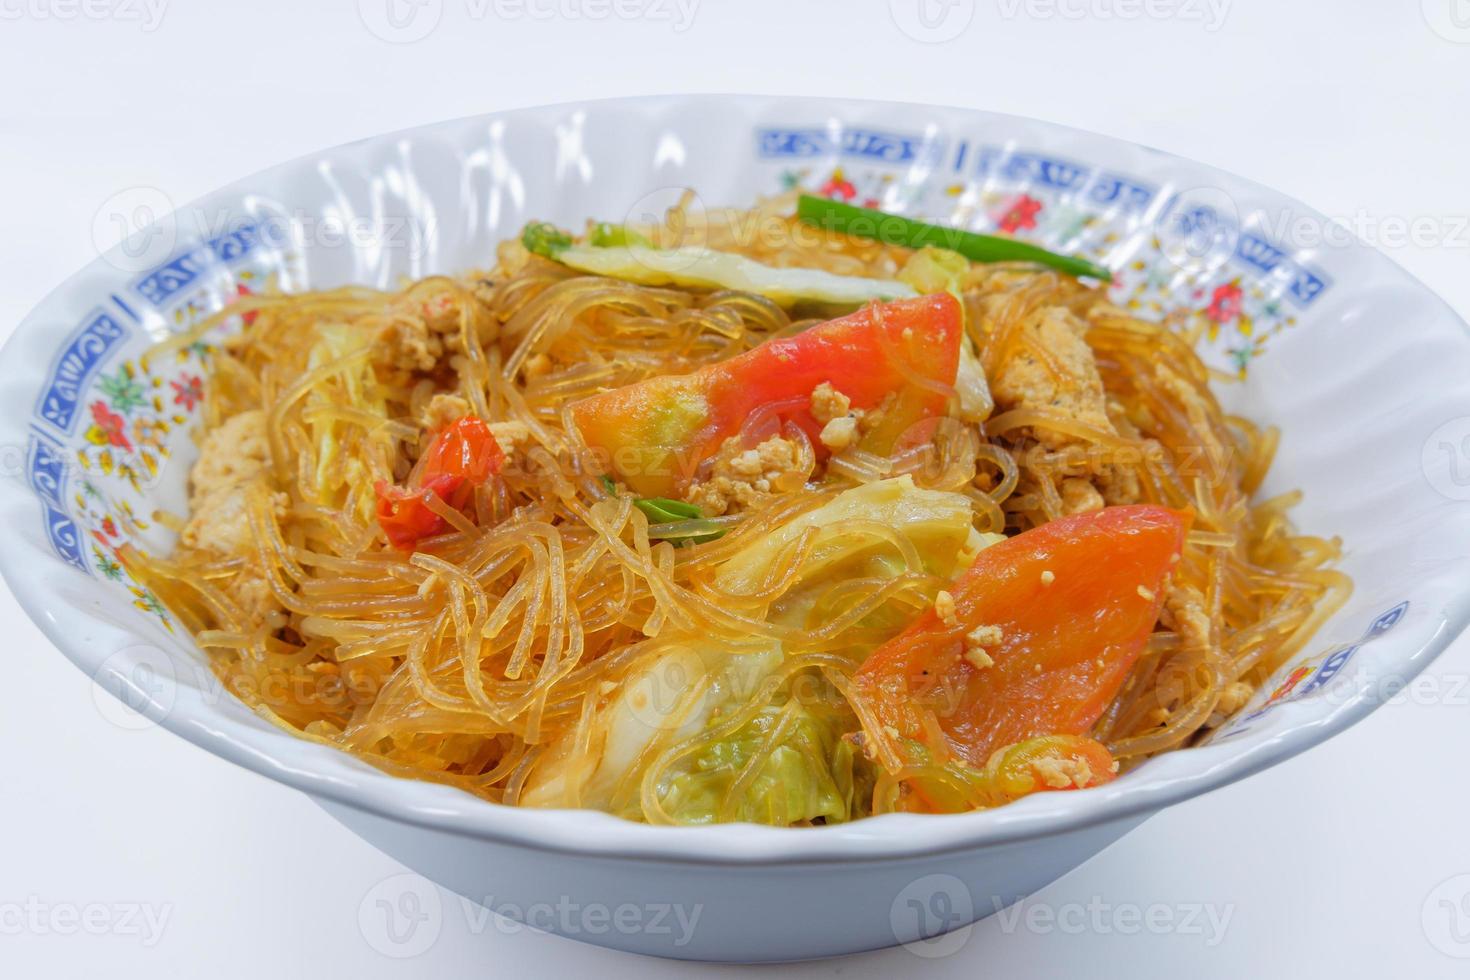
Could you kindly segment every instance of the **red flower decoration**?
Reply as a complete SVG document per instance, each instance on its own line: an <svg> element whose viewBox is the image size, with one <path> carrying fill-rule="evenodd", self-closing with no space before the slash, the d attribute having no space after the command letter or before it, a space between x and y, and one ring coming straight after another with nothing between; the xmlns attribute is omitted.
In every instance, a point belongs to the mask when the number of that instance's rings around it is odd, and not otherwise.
<svg viewBox="0 0 1470 980"><path fill-rule="evenodd" d="M101 524L102 529L108 536L116 537L119 533L114 519L109 515L104 518Z"/></svg>
<svg viewBox="0 0 1470 980"><path fill-rule="evenodd" d="M185 374L180 380L171 381L170 383L175 392L174 403L182 405L186 411L193 411L203 397L202 379L198 376Z"/></svg>
<svg viewBox="0 0 1470 980"><path fill-rule="evenodd" d="M840 170L835 170L827 182L819 188L819 193L830 198L839 198L845 201L849 201L857 195L857 187L845 178Z"/></svg>
<svg viewBox="0 0 1470 980"><path fill-rule="evenodd" d="M258 315L258 311L253 310L244 313L240 316L246 326L252 325ZM250 289L242 283L237 285L236 292L237 297L244 297L253 295Z"/></svg>
<svg viewBox="0 0 1470 980"><path fill-rule="evenodd" d="M125 421L122 416L109 410L104 402L98 401L92 404L91 411L95 426L107 444L130 451L133 447L127 437Z"/></svg>
<svg viewBox="0 0 1470 980"><path fill-rule="evenodd" d="M1290 694L1300 682L1312 672L1314 668L1306 666L1299 666L1292 671L1280 686L1275 689L1268 699L1268 703L1274 703Z"/></svg>
<svg viewBox="0 0 1470 980"><path fill-rule="evenodd" d="M1204 312L1207 317L1219 324L1227 324L1239 317L1242 311L1242 301L1243 293L1237 282L1233 281L1216 287L1212 294L1211 300Z"/></svg>
<svg viewBox="0 0 1470 980"><path fill-rule="evenodd" d="M1006 233L1014 233L1019 230L1036 228L1036 216L1043 208L1042 202L1027 195L1023 194L1014 200L999 222L999 230Z"/></svg>

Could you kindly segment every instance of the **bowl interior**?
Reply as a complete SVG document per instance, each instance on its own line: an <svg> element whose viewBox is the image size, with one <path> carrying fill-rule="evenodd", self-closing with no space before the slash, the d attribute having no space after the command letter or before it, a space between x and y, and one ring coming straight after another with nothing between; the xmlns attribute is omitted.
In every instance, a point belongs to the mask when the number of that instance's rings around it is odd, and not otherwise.
<svg viewBox="0 0 1470 980"><path fill-rule="evenodd" d="M1465 624L1470 567L1470 476L1456 467L1470 452L1470 346L1462 321L1398 268L1292 200L1214 169L1092 134L976 111L827 100L693 97L620 101L510 112L447 123L340 147L257 174L148 225L70 279L28 317L0 358L0 398L14 466L0 493L14 535L0 562L21 602L69 657L148 716L225 756L310 791L399 817L548 845L724 860L891 854L969 845L1158 806L1268 765L1342 729L1406 682ZM690 189L698 206L740 206L796 187L1086 254L1117 270L1111 298L1149 318L1172 317L1201 328L1206 359L1223 373L1218 392L1231 411L1282 430L1281 450L1263 493L1304 492L1294 518L1305 532L1342 536L1354 596L1309 645L1202 747L1154 759L1111 786L1084 794L1044 794L1003 810L928 822L917 843L902 815L796 834L748 826L665 832L590 813L523 814L437 786L393 780L343 754L297 740L265 723L215 685L197 649L152 594L131 580L114 555L121 542L167 551L172 537L154 513L182 513L209 343L146 359L149 346L249 293L354 284L395 285L404 278L490 267L496 244L535 218L578 228L587 219L652 218Z"/></svg>

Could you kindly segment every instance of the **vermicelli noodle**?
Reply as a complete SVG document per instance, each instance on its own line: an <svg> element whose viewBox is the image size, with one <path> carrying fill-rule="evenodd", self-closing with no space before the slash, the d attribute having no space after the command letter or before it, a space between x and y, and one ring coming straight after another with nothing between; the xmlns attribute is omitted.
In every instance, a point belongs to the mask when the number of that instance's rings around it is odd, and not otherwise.
<svg viewBox="0 0 1470 980"><path fill-rule="evenodd" d="M955 758L905 756L856 677L866 658L932 607L985 535L1014 535L1105 504L1156 504L1193 515L1151 636L1090 731L1125 766L1199 740L1244 702L1347 597L1336 540L1297 534L1286 516L1295 496L1255 500L1278 443L1277 431L1225 413L1186 328L1134 319L1081 281L1027 264L971 264L959 288L965 324L998 405L987 420L937 419L923 442L882 453L857 443L830 451L788 418L794 406L775 402L744 420L741 447L772 439L791 448L790 466L729 512L649 516L647 503L604 478L608 464L572 422L571 406L604 391L725 362L774 338L793 339L834 312L733 290L656 286L583 273L507 240L487 272L426 278L389 293L360 287L249 297L164 348L202 339L214 345L202 419L206 459L246 452L226 439L235 427L263 434L262 464L228 485L204 486L196 469L194 510L178 550L167 557L124 548L126 564L187 626L230 691L283 728L351 753L397 775L445 782L495 803L594 807L656 824L756 818L771 823L827 823L908 806L909 782L924 778L981 806L1000 802L954 774ZM750 212L673 211L662 226L642 230L653 248L691 241L768 264L886 280L901 274L912 250L798 226L779 199ZM428 441L459 415L489 422L506 462L459 506L431 493L421 497L436 530L407 551L384 538L380 484L412 487L426 475ZM1076 369L1067 351L1041 341L1040 316L1079 323L1107 403L1105 419L1005 398L1003 379L1018 366L1069 391ZM845 490L905 486L941 518L960 501L958 531L922 531L867 516L803 524L846 504ZM661 692L660 670L687 661L645 743L624 747L630 691ZM903 367L906 386L954 402L955 386ZM777 763L809 776L804 798L777 786Z"/></svg>

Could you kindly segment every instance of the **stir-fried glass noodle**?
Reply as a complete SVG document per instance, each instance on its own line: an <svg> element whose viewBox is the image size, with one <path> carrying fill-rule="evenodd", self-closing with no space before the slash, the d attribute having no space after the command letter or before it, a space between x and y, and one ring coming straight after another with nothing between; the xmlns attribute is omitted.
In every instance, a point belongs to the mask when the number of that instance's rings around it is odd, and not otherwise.
<svg viewBox="0 0 1470 980"><path fill-rule="evenodd" d="M202 339L213 345L200 453L177 549L170 557L123 548L123 559L192 632L231 692L285 729L350 752L395 775L445 782L499 804L595 808L654 824L746 820L782 825L833 823L893 810L947 812L996 805L1033 791L1091 787L1153 754L1193 744L1233 713L1348 595L1335 541L1296 534L1287 516L1297 494L1257 500L1278 434L1221 410L1188 329L1140 320L1109 303L1103 289L1043 261L974 262L946 248L909 249L890 233L800 222L788 197L748 210L697 214L676 207L657 228L591 227L576 237L540 224L500 246L489 271L419 280L392 294L366 288L249 296L149 356Z"/></svg>

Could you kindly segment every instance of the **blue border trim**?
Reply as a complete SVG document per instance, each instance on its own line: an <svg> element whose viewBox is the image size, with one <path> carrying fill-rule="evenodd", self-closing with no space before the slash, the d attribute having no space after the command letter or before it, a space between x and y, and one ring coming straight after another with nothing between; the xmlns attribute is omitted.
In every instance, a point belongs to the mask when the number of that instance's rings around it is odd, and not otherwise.
<svg viewBox="0 0 1470 980"><path fill-rule="evenodd" d="M1311 675L1305 684L1277 700L1268 700L1253 712L1242 717L1219 735L1217 740L1229 739L1250 729L1252 723L1279 705L1296 701L1315 693L1337 676L1363 645L1388 632L1400 622L1410 607L1410 601L1404 600L1376 617L1361 637L1356 642L1334 648L1311 668Z"/></svg>
<svg viewBox="0 0 1470 980"><path fill-rule="evenodd" d="M956 149L952 172L966 173L966 160L974 158L969 174L976 177L990 176L1076 194L1093 203L1104 206L1119 205L1128 213L1145 211L1155 198L1156 188L1130 177L1045 154L986 145L975 147L972 154L969 142L962 142Z"/></svg>
<svg viewBox="0 0 1470 980"><path fill-rule="evenodd" d="M90 577L92 573L84 557L82 534L68 515L43 504L42 508L47 536L54 550L67 564L71 565Z"/></svg>
<svg viewBox="0 0 1470 980"><path fill-rule="evenodd" d="M52 548L62 560L90 576L92 572L85 558L84 536L65 509L65 494L69 465L63 449L33 430L30 437L26 467L27 479L30 486L40 500L45 531Z"/></svg>
<svg viewBox="0 0 1470 980"><path fill-rule="evenodd" d="M118 308L127 316L137 324L142 322L139 316L121 297L114 293L109 297Z"/></svg>
<svg viewBox="0 0 1470 980"><path fill-rule="evenodd" d="M765 128L756 130L757 155L766 159L798 159L831 156L865 159L884 164L901 164L935 161L940 156L941 142L938 138L858 127L840 127L836 133L821 127Z"/></svg>
<svg viewBox="0 0 1470 980"><path fill-rule="evenodd" d="M1287 295L1297 306L1306 308L1328 288L1331 281L1325 274L1313 268L1297 262L1284 250L1258 235L1248 232L1238 232L1234 258L1240 263L1267 275L1277 275L1280 269L1288 278Z"/></svg>
<svg viewBox="0 0 1470 980"><path fill-rule="evenodd" d="M962 141L955 143L949 165L951 172L967 177L991 177L1074 194L1099 207L1118 206L1131 215L1145 212L1156 199L1157 188L1128 176L1041 153ZM937 159L943 146L941 139L863 128L838 128L835 133L822 127L757 128L756 134L758 156L768 159L804 159L831 156L863 158L882 164L904 164ZM1230 260L1261 275L1281 279L1287 299L1304 310L1331 286L1332 280L1319 269L1296 261L1287 250L1255 233L1232 227L1234 242ZM1179 203L1178 195L1165 204L1160 221L1172 214ZM1189 220L1188 212L1180 212L1179 220ZM1211 214L1214 221L1225 224L1224 218Z"/></svg>
<svg viewBox="0 0 1470 980"><path fill-rule="evenodd" d="M1182 195L1176 195L1167 202L1158 219L1160 225L1167 221L1177 226L1181 235L1208 235L1215 242L1223 235L1231 236L1229 261L1263 276L1274 278L1285 285L1285 295L1296 307L1306 309L1331 286L1333 280L1318 268L1296 261L1288 250L1275 244L1260 234L1242 230L1238 222L1221 214L1210 204L1196 204L1180 207Z"/></svg>
<svg viewBox="0 0 1470 980"><path fill-rule="evenodd" d="M193 246L183 253L148 272L133 282L130 289L159 310L180 293L195 284L210 269L236 262L258 249L264 243L260 226L254 223L246 223L231 231Z"/></svg>
<svg viewBox="0 0 1470 980"><path fill-rule="evenodd" d="M38 432L33 430L30 437L26 467L28 483L39 498L59 509L64 509L68 466L65 451L61 446L46 439Z"/></svg>
<svg viewBox="0 0 1470 980"><path fill-rule="evenodd" d="M113 315L99 308L91 313L65 345L53 366L36 406L36 416L68 436L74 430L79 407L90 380L112 350L128 338L129 332Z"/></svg>

